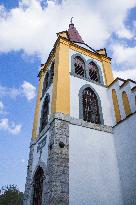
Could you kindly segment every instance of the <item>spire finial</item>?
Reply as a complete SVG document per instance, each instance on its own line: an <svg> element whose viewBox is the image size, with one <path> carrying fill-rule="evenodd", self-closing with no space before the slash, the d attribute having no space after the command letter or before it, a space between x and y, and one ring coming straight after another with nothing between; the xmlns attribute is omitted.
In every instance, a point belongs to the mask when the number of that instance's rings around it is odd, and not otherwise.
<svg viewBox="0 0 136 205"><path fill-rule="evenodd" d="M72 17L70 21L70 24L73 24L72 19L75 17Z"/></svg>

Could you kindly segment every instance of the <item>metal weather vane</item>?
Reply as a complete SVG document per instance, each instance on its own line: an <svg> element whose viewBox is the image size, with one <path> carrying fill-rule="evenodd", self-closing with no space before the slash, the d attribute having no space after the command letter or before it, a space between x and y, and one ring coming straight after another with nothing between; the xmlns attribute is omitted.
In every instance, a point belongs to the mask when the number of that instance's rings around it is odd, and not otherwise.
<svg viewBox="0 0 136 205"><path fill-rule="evenodd" d="M75 17L72 17L70 21L70 24L73 24L72 19Z"/></svg>

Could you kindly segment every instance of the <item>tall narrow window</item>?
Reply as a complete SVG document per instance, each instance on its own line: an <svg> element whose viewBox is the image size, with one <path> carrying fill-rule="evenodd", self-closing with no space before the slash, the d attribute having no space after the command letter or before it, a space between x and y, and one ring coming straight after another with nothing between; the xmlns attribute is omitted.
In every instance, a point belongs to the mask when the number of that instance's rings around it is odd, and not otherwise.
<svg viewBox="0 0 136 205"><path fill-rule="evenodd" d="M88 87L89 88L84 89L82 97L83 103L83 120L85 120L85 121L94 123L99 124L100 122L99 108L98 104L98 100L96 95L92 89Z"/></svg>
<svg viewBox="0 0 136 205"><path fill-rule="evenodd" d="M44 79L42 93L42 97L44 95L47 88L49 84L49 73L47 72Z"/></svg>
<svg viewBox="0 0 136 205"><path fill-rule="evenodd" d="M93 61L88 64L89 74L89 78L94 81L99 82L100 80L99 71L97 66Z"/></svg>
<svg viewBox="0 0 136 205"><path fill-rule="evenodd" d="M114 109L116 121L117 122L121 121L121 117L119 108L118 101L115 89L113 89L112 92L112 97Z"/></svg>
<svg viewBox="0 0 136 205"><path fill-rule="evenodd" d="M49 97L47 96L44 101L43 108L42 106L41 120L40 131L42 131L47 124L48 122L49 107Z"/></svg>
<svg viewBox="0 0 136 205"><path fill-rule="evenodd" d="M51 65L50 74L50 82L52 83L53 82L54 72L54 63L55 65L54 61Z"/></svg>
<svg viewBox="0 0 136 205"><path fill-rule="evenodd" d="M74 68L75 66L75 74L76 74L83 77L85 76L85 64L83 60L80 56L76 56L75 59Z"/></svg>
<svg viewBox="0 0 136 205"><path fill-rule="evenodd" d="M130 105L129 102L127 94L124 90L122 93L122 98L125 112L126 116L130 115L131 113Z"/></svg>
<svg viewBox="0 0 136 205"><path fill-rule="evenodd" d="M43 183L44 173L42 168L40 167L39 167L36 172L34 178L34 182L33 186L34 190L33 197L33 205L42 205L42 199L43 187Z"/></svg>

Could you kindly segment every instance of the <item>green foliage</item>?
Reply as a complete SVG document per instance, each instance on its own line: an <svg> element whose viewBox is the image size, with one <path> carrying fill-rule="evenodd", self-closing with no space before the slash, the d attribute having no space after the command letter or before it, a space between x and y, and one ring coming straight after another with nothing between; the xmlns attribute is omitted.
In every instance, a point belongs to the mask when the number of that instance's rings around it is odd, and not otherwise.
<svg viewBox="0 0 136 205"><path fill-rule="evenodd" d="M23 205L23 193L18 190L17 186L13 185L9 185L9 186L2 187L0 190L0 205Z"/></svg>

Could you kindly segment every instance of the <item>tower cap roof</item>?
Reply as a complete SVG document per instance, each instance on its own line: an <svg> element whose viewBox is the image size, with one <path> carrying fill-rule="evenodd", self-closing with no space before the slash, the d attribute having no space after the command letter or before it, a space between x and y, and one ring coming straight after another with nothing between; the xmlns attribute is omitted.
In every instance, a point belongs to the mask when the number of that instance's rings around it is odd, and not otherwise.
<svg viewBox="0 0 136 205"><path fill-rule="evenodd" d="M70 41L80 43L84 43L84 42L76 29L72 21L73 16L71 19L70 25L69 23L68 36Z"/></svg>

